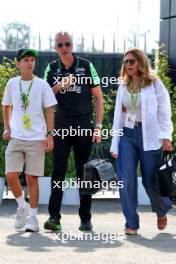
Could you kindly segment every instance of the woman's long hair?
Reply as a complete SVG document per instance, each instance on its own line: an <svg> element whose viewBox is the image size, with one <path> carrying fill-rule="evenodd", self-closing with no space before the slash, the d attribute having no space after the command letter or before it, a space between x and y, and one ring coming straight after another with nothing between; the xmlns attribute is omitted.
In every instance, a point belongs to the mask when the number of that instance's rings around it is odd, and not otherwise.
<svg viewBox="0 0 176 264"><path fill-rule="evenodd" d="M141 50L137 48L131 48L133 49L129 49L124 55L124 59L128 54L132 54L138 62L138 78L140 86L143 87L150 85L152 82L158 78L152 71L150 68L148 59L145 53ZM130 83L132 79L130 75L128 75L125 65L123 64L121 68L121 78L126 82L124 83L128 84Z"/></svg>

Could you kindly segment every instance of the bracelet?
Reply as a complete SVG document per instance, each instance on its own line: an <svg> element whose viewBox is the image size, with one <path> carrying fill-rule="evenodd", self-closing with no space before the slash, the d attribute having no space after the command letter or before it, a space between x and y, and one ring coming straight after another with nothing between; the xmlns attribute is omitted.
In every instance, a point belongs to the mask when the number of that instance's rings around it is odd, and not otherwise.
<svg viewBox="0 0 176 264"><path fill-rule="evenodd" d="M102 124L98 123L97 123L95 127L102 129Z"/></svg>
<svg viewBox="0 0 176 264"><path fill-rule="evenodd" d="M54 136L55 134L53 130L47 132L47 136Z"/></svg>

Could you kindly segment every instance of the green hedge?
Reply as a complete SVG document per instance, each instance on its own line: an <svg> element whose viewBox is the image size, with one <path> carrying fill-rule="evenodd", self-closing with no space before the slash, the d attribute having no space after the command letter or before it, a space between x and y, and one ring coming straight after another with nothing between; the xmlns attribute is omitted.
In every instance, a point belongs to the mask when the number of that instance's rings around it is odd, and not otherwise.
<svg viewBox="0 0 176 264"><path fill-rule="evenodd" d="M170 76L169 78L169 73L170 67L168 62L168 58L167 54L163 51L161 52L159 49L158 53L157 60L156 64L158 69L157 72L157 74L162 81L165 85L169 92L171 100L172 112L172 119L174 127L173 138L173 142L174 150L176 150L176 84L175 86L172 80Z"/></svg>
<svg viewBox="0 0 176 264"><path fill-rule="evenodd" d="M13 61L11 61L6 58L5 57L2 64L0 64L0 177L4 177L5 175L5 159L4 154L7 143L3 141L2 142L3 124L2 107L1 105L4 89L8 80L13 77L17 75L18 75L19 71L18 70L15 66L15 62Z"/></svg>

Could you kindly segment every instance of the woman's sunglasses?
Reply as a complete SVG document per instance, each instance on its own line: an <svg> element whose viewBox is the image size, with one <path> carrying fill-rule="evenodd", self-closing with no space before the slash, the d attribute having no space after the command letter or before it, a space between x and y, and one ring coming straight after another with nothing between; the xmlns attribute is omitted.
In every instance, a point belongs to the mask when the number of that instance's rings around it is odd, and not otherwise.
<svg viewBox="0 0 176 264"><path fill-rule="evenodd" d="M124 65L130 64L128 65L134 65L136 61L137 60L131 59L127 59L123 61Z"/></svg>
<svg viewBox="0 0 176 264"><path fill-rule="evenodd" d="M62 46L69 47L71 46L71 42L64 42L66 43L59 42L58 44L57 42L57 47L60 48L64 47Z"/></svg>

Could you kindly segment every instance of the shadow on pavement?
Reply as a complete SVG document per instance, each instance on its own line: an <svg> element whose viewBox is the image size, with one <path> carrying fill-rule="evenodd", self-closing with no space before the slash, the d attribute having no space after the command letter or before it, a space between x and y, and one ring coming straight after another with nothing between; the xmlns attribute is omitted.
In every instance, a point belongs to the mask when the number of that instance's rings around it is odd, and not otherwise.
<svg viewBox="0 0 176 264"><path fill-rule="evenodd" d="M107 235L105 238L105 233L96 233L92 232L88 233L76 233L70 234L60 232L59 234L46 232L46 235L39 233L32 233L18 232L7 236L6 244L10 246L23 248L29 251L36 252L50 252L50 248L65 247L73 248L77 252L94 252L98 249L103 248L107 249L110 248L116 248L122 245L123 236L116 234L116 241L112 235L113 234L109 234L109 238ZM90 239L85 240L86 235ZM83 239L79 239L82 237Z"/></svg>
<svg viewBox="0 0 176 264"><path fill-rule="evenodd" d="M152 249L158 251L162 252L175 253L176 251L176 234L166 233L160 233L151 239L146 238L140 235L134 236L129 236L127 237L128 241L137 245L143 246L143 247ZM146 257L147 259L147 256Z"/></svg>

